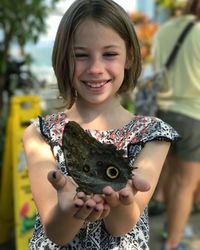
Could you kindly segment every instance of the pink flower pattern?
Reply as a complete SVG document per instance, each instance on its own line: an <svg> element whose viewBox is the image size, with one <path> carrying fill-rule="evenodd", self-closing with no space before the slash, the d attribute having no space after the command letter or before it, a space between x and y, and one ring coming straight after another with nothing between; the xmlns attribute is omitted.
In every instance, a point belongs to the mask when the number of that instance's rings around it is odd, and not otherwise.
<svg viewBox="0 0 200 250"><path fill-rule="evenodd" d="M149 231L148 216L148 208L146 208L135 226L131 229L129 233L120 237L114 237L107 233L103 220L94 222L85 222L77 235L70 243L65 246L58 246L48 239L43 228L39 214L37 214L34 231L29 243L29 250L79 250L77 249L86 250L90 249L95 250L109 250L113 249L118 250L148 250ZM102 143L111 143L117 146L118 149L123 149L125 152L125 157L128 156L130 160L130 164L133 164L137 156L146 143L154 140L175 141L180 138L176 131L170 126L161 120L155 117L135 116L133 114L133 118L129 123L118 129L112 129L107 131L93 130L85 130ZM65 162L62 150L62 135L65 125L68 121L66 114L61 112L31 121L42 135L46 141L51 147L56 160L58 168L62 171L64 175L68 175L68 171Z"/></svg>

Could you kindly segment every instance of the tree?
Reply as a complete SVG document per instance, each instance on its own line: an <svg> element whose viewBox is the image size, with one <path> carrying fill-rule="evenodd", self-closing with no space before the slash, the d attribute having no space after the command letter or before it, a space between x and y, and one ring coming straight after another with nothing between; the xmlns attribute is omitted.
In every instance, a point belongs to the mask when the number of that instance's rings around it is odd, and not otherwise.
<svg viewBox="0 0 200 250"><path fill-rule="evenodd" d="M2 107L2 93L4 89L5 85L5 75L7 67L9 57L10 49L12 43L16 43L19 47L23 55L25 44L29 41L36 43L38 40L40 35L46 31L47 27L46 23L46 19L49 14L53 9L55 5L58 0L1 0L0 3L0 111Z"/></svg>

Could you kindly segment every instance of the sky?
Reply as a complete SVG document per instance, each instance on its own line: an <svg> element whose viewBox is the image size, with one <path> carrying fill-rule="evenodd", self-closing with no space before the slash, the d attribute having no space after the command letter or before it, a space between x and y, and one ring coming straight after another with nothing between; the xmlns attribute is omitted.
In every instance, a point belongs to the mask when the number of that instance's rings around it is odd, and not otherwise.
<svg viewBox="0 0 200 250"><path fill-rule="evenodd" d="M48 29L48 30L47 34L42 35L40 41L44 42L45 41L50 41L54 40L57 30L57 28L58 26L63 13L65 12L74 1L75 0L62 0L57 4L60 14L54 14L50 15L47 21ZM116 2L120 5L129 13L136 9L136 4L137 0L113 0ZM141 0L143 1L145 0Z"/></svg>

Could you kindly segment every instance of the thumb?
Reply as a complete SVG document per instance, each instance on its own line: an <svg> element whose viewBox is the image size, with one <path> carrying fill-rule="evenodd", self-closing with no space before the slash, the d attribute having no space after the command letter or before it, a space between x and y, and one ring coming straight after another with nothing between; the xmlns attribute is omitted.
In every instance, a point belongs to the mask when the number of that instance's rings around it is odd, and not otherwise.
<svg viewBox="0 0 200 250"><path fill-rule="evenodd" d="M134 186L137 191L145 192L149 190L150 190L151 187L149 182L142 177L137 176L133 176L133 180L132 178L133 184Z"/></svg>
<svg viewBox="0 0 200 250"><path fill-rule="evenodd" d="M61 173L62 172L58 170L56 171L51 171L49 172L47 177L49 181L58 192L59 190L64 188L67 182L67 178Z"/></svg>

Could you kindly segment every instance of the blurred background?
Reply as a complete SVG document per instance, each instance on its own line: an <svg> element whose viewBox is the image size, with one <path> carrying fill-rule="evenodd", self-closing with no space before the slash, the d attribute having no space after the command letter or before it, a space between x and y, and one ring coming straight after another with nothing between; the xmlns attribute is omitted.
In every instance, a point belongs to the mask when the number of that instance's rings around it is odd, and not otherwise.
<svg viewBox="0 0 200 250"><path fill-rule="evenodd" d="M51 56L53 44L59 22L64 12L71 4L74 0L1 0L0 3L0 249L19 250L27 249L27 243L32 230L35 213L28 182L28 178L21 140L21 136L25 127L29 124L29 120L40 115L49 114L55 112L60 103L56 86L56 81L51 64ZM130 16L134 24L140 42L143 64L142 77L152 74L151 45L154 34L165 21L174 15L178 15L181 8L185 0L116 0L127 12ZM162 229L164 217L164 211L150 215L151 235L151 250L158 250L160 242L160 233ZM200 222L200 214L199 211L193 214L191 218L191 224L186 233L187 239L194 245L195 249L200 250L200 229L197 222ZM134 112L134 100L129 96L124 96L122 100L124 104L130 111Z"/></svg>

